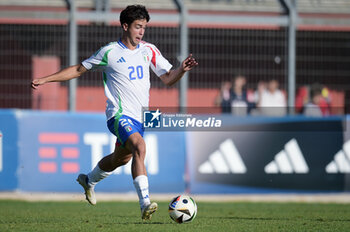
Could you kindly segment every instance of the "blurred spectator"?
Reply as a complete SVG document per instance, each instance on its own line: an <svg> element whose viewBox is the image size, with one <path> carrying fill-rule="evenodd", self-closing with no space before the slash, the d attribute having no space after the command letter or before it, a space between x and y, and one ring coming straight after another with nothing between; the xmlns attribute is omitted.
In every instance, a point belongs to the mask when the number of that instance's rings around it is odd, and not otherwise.
<svg viewBox="0 0 350 232"><path fill-rule="evenodd" d="M254 93L254 101L258 107L258 105L260 96L263 91L266 91L266 82L264 81L259 81L257 87L256 91Z"/></svg>
<svg viewBox="0 0 350 232"><path fill-rule="evenodd" d="M219 92L219 94L215 100L215 104L216 106L220 106L222 110L222 113L231 113L231 94L232 84L230 81L226 81L221 84L220 94Z"/></svg>
<svg viewBox="0 0 350 232"><path fill-rule="evenodd" d="M224 81L221 85L220 93L215 100L215 105L221 107L222 113L231 113L235 115L239 115L243 116L247 114L252 104L248 102L247 97L246 82L246 78L241 75L237 75L233 80L233 82L228 81Z"/></svg>
<svg viewBox="0 0 350 232"><path fill-rule="evenodd" d="M258 86L258 98L257 105L261 114L269 116L284 116L286 113L286 99L284 94L279 88L279 84L277 80L273 79L267 83L266 89L264 85Z"/></svg>
<svg viewBox="0 0 350 232"><path fill-rule="evenodd" d="M304 106L309 102L309 88L306 86L302 86L298 88L296 96L295 105L295 111L298 113L303 113Z"/></svg>
<svg viewBox="0 0 350 232"><path fill-rule="evenodd" d="M320 106L323 116L330 115L330 111L331 101L332 100L330 94L329 89L326 87L322 87L321 93L322 97L319 104L318 105Z"/></svg>
<svg viewBox="0 0 350 232"><path fill-rule="evenodd" d="M245 87L246 83L246 79L243 75L240 75L236 76L233 83L233 87L231 93L231 105L232 109L231 113L235 115L243 116L247 115L248 111L248 107L249 103L247 99L247 92Z"/></svg>
<svg viewBox="0 0 350 232"><path fill-rule="evenodd" d="M321 110L320 104L323 97L322 96L322 89L320 85L316 84L315 84L311 87L310 92L310 101L304 106L304 110L303 112L305 116L317 117L321 117L323 114Z"/></svg>

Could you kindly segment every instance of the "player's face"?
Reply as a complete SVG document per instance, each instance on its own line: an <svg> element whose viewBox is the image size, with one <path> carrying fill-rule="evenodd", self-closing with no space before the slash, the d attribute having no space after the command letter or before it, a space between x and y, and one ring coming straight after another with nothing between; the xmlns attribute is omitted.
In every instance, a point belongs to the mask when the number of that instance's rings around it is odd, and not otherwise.
<svg viewBox="0 0 350 232"><path fill-rule="evenodd" d="M145 19L141 19L143 20L135 20L127 29L129 40L132 45L136 47L141 41L144 35L147 24L147 20Z"/></svg>

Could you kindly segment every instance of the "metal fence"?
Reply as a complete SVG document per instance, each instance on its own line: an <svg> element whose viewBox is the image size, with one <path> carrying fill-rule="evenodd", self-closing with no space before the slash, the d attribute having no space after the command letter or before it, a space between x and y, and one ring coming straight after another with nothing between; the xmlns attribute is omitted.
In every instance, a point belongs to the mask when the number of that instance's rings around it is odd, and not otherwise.
<svg viewBox="0 0 350 232"><path fill-rule="evenodd" d="M63 25L9 24L0 24L0 108L32 108L32 97L30 84L33 74L33 67L32 60L34 56L58 56L62 66L67 66L67 26Z"/></svg>
<svg viewBox="0 0 350 232"><path fill-rule="evenodd" d="M271 29L237 29L233 28L229 29L205 28L192 28L190 31L190 49L198 57L201 67L193 71L189 80L191 88L220 88L221 82L230 80L236 75L244 75L247 79L247 87L253 89L260 80L278 79L285 88L286 81L287 41L286 43L287 34L285 28Z"/></svg>
<svg viewBox="0 0 350 232"><path fill-rule="evenodd" d="M222 25L218 24L205 26L191 25L189 29L189 48L201 65L191 72L189 78L189 91L193 89L201 89L218 90L223 81L231 80L235 75L240 74L247 77L247 88L252 91L256 90L259 81L278 80L282 89L287 92L288 78L288 28L279 26L265 26L258 23L253 26ZM41 23L0 23L0 108L36 108L41 109L33 99L33 93L30 87L30 82L34 75L41 72L34 71L45 63L34 63L33 58L38 57L55 57L59 62L59 68L68 67L69 32L68 23L52 23L45 21ZM348 28L335 30L329 27L314 29L301 29L297 31L296 48L296 96L301 87L309 87L314 83L320 83L336 94L334 100L344 111L346 106L350 104L350 32ZM120 26L100 23L80 23L78 27L78 58L79 62L88 57L105 44L119 39L121 32ZM180 46L179 41L180 31L177 25L149 26L144 39L155 44L170 62L177 66ZM78 79L78 87L103 88L101 74L92 72ZM44 97L39 101L51 101L60 100L67 105L67 89L49 99ZM153 73L150 81L152 88L167 89ZM67 107L61 107L57 106L46 109L61 110L67 110ZM63 89L67 87L67 83L60 83L58 87ZM212 106L214 99L206 105ZM88 103L83 110L89 110ZM171 88L179 89L178 84Z"/></svg>

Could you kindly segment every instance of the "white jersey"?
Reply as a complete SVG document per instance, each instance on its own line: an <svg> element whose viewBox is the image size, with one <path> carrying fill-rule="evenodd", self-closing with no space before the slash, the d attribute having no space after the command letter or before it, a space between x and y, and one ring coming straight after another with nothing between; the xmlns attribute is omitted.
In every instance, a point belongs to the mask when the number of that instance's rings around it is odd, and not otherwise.
<svg viewBox="0 0 350 232"><path fill-rule="evenodd" d="M105 92L107 99L106 115L108 120L114 116L118 117L122 115L126 115L135 119L142 123L142 107L148 107L149 103L150 75L149 66L158 77L168 72L172 66L161 54L157 48L153 44L142 42L133 50L128 49L120 40L117 42L113 42L103 47L90 57L81 63L87 70L101 70L103 73L103 77Z"/></svg>

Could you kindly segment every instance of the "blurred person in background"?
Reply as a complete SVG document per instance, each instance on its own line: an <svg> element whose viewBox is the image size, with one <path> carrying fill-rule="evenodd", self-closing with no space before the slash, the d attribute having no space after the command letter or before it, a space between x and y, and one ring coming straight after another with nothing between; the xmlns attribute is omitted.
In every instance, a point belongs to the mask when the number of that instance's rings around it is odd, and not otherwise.
<svg viewBox="0 0 350 232"><path fill-rule="evenodd" d="M322 97L320 101L319 105L321 109L323 116L326 116L331 114L331 104L332 100L330 92L328 88L324 86L323 85L321 92Z"/></svg>
<svg viewBox="0 0 350 232"><path fill-rule="evenodd" d="M258 86L258 93L257 106L260 114L268 116L282 116L286 115L286 106L287 106L286 102L286 98L284 94L279 88L279 84L277 80L275 79L271 79L267 84L266 88L263 86Z"/></svg>
<svg viewBox="0 0 350 232"><path fill-rule="evenodd" d="M311 86L310 91L310 101L306 104L304 106L303 113L305 116L316 117L321 117L323 114L321 110L320 103L323 97L322 94L322 88L320 85L316 84L315 84Z"/></svg>
<svg viewBox="0 0 350 232"><path fill-rule="evenodd" d="M221 107L222 113L230 113L230 114L243 116L248 113L248 107L250 107L250 104L247 99L247 91L245 87L246 85L246 77L242 75L238 75L234 77L233 81L226 81L222 82L220 91L218 95L215 100L215 105Z"/></svg>
<svg viewBox="0 0 350 232"><path fill-rule="evenodd" d="M155 45L146 42L142 40L148 23L150 19L148 12L143 5L129 5L120 13L120 22L122 29L122 34L120 39L104 46L80 64L71 66L53 74L32 81L31 85L33 89L50 82L56 82L67 81L79 77L88 71L103 71L103 80L107 99L106 115L108 128L117 138L114 152L102 158L91 172L79 175L77 181L84 188L86 200L91 204L96 205L96 199L94 189L98 182L112 174L115 169L126 164L132 159L131 168L134 186L138 196L142 220L149 220L158 207L157 203L150 201L148 180L146 168L144 162L146 154L146 145L143 138L144 128L142 121L142 109L149 106L150 72L151 68L166 86L171 86L181 79L186 72L191 70L198 64L191 54L177 68L173 69L171 64L162 55Z"/></svg>
<svg viewBox="0 0 350 232"><path fill-rule="evenodd" d="M267 83L265 81L261 80L260 80L257 85L257 87L254 93L254 101L256 105L257 107L258 105L260 96L263 91L266 91L266 87Z"/></svg>
<svg viewBox="0 0 350 232"><path fill-rule="evenodd" d="M235 77L233 81L233 85L231 93L231 108L232 106L231 113L234 115L243 116L247 115L249 103L247 98L246 81L246 77L242 75L239 75Z"/></svg>
<svg viewBox="0 0 350 232"><path fill-rule="evenodd" d="M221 112L224 113L231 113L231 96L232 86L232 82L228 81L225 81L221 83L220 93L219 91L219 93L215 100L215 105L221 108Z"/></svg>

